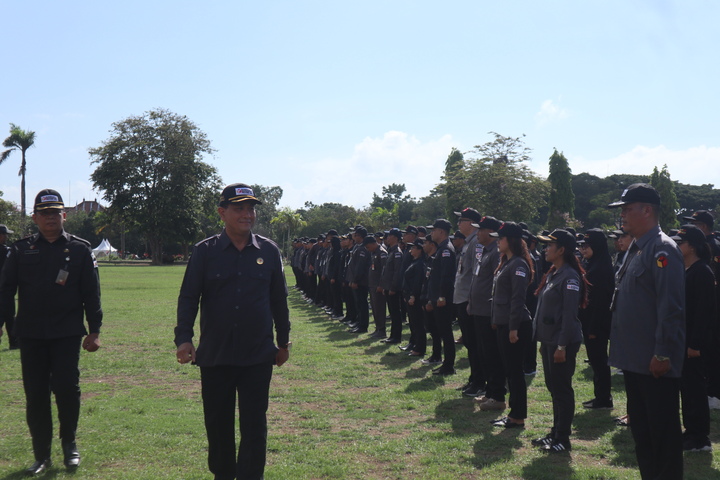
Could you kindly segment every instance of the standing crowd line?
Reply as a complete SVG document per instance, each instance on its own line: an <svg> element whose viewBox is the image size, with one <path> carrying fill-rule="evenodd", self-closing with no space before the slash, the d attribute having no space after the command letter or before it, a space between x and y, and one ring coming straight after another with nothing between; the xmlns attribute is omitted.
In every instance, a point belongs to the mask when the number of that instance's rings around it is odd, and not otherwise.
<svg viewBox="0 0 720 480"><path fill-rule="evenodd" d="M397 347L433 367L432 375L455 375L455 343L452 324L459 323L462 343L467 349L470 372L461 394L472 397L481 410L507 412L492 424L501 428L522 428L529 413L525 376L535 374L539 350L546 386L552 398L553 424L545 436L532 440L531 444L552 454L571 450L571 429L576 405L573 381L577 355L583 343L593 374L594 397L580 403L586 409L614 409L611 387L611 366L624 376L628 414L615 421L631 428L642 478L683 478L683 451L711 451L709 409L720 408L720 294L720 242L713 231L714 217L702 209L683 219L683 228L663 233L658 218L660 196L650 184L632 184L610 208L619 208L622 227L609 233L595 228L579 234L569 227L533 234L523 222L502 221L469 207L457 213L457 231L449 220L439 218L430 226L408 226L371 234L360 224L341 236L335 228L314 238L295 238L290 262L297 285L307 302L324 310L334 320L346 324L351 334L364 335ZM612 255L608 239L615 243Z"/></svg>

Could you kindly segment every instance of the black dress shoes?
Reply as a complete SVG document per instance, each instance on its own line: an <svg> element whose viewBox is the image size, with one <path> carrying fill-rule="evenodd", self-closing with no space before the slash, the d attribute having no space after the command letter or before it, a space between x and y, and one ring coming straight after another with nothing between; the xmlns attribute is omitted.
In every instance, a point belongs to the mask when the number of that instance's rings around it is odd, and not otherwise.
<svg viewBox="0 0 720 480"><path fill-rule="evenodd" d="M63 444L64 464L66 468L77 468L80 463L80 455L75 442L70 442L72 443Z"/></svg>
<svg viewBox="0 0 720 480"><path fill-rule="evenodd" d="M27 476L34 476L39 475L46 471L52 464L51 458L45 458L47 459L35 461L29 468L27 468L25 472Z"/></svg>

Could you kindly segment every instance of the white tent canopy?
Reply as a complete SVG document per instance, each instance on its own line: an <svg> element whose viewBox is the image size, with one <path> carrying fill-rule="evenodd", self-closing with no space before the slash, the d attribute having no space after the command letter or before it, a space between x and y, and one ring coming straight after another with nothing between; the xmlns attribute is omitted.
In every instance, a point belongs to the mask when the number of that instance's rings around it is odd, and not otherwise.
<svg viewBox="0 0 720 480"><path fill-rule="evenodd" d="M103 239L101 243L97 247L93 249L93 253L94 253L96 257L100 258L101 257L108 256L111 254L117 254L117 250L111 245L107 239Z"/></svg>

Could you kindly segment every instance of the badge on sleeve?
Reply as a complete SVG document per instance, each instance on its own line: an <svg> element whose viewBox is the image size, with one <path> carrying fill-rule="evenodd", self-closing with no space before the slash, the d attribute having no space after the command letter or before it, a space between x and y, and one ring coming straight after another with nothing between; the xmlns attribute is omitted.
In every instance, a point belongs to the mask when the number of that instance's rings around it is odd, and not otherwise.
<svg viewBox="0 0 720 480"><path fill-rule="evenodd" d="M527 275L526 271L522 268L517 268L515 272L516 277L517 276L526 277Z"/></svg>
<svg viewBox="0 0 720 480"><path fill-rule="evenodd" d="M450 251L449 250L445 250L443 251L441 256L444 257L450 257L451 255Z"/></svg>
<svg viewBox="0 0 720 480"><path fill-rule="evenodd" d="M569 279L566 284L566 288L567 290L580 291L580 286L578 281L574 279Z"/></svg>
<svg viewBox="0 0 720 480"><path fill-rule="evenodd" d="M659 251L661 252L658 252L655 258L657 267L660 268L665 268L668 264L669 262L667 253L663 251Z"/></svg>

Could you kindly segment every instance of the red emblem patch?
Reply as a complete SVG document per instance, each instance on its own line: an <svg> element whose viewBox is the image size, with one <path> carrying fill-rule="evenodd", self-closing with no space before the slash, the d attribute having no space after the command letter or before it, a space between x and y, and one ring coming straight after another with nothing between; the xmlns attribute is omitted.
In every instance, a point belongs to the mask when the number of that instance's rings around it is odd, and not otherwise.
<svg viewBox="0 0 720 480"><path fill-rule="evenodd" d="M663 268L667 266L668 264L668 260L666 256L662 255L661 255L656 258L657 267L658 266L659 268Z"/></svg>

